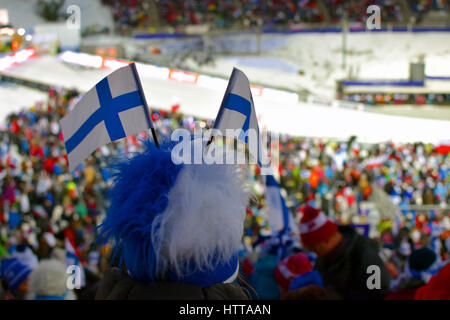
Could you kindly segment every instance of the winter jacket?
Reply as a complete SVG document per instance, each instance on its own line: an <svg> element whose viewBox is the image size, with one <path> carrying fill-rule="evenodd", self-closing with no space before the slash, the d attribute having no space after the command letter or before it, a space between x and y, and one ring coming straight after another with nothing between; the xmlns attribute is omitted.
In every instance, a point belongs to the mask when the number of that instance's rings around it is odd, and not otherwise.
<svg viewBox="0 0 450 320"><path fill-rule="evenodd" d="M95 299L98 300L250 300L250 296L247 290L236 284L215 284L207 288L185 283L166 282L148 283L148 284L139 282L133 279L118 268L110 268L105 273L98 290Z"/></svg>
<svg viewBox="0 0 450 320"><path fill-rule="evenodd" d="M384 299L387 300L414 300L417 290L421 287L416 287L414 288L404 289L397 291L389 293L389 295Z"/></svg>
<svg viewBox="0 0 450 320"><path fill-rule="evenodd" d="M276 300L280 299L280 292L278 284L275 279L275 270L279 261L278 260L276 255L268 254L262 257L254 264L255 270L248 279L249 284L255 289L258 295L257 299L264 300Z"/></svg>
<svg viewBox="0 0 450 320"><path fill-rule="evenodd" d="M316 262L315 269L321 274L330 299L382 299L388 294L390 281L391 277L379 255L377 243L373 240L358 234L354 229L348 226L340 226L339 230L343 236L343 239L336 249L326 257L318 258ZM374 275L373 271L367 272L367 267L374 264L380 268L380 285L381 289L369 289L367 284L369 278ZM368 282L373 284L373 281Z"/></svg>

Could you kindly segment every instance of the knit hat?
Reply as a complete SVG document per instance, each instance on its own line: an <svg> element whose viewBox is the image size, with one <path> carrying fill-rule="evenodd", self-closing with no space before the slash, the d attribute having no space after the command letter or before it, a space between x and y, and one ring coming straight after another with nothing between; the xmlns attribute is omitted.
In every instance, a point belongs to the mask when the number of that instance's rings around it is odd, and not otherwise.
<svg viewBox="0 0 450 320"><path fill-rule="evenodd" d="M64 300L68 291L66 285L67 277L65 264L55 259L49 260L42 260L34 270L30 277L30 292L36 300Z"/></svg>
<svg viewBox="0 0 450 320"><path fill-rule="evenodd" d="M32 271L32 269L25 264L21 262L16 258L8 258L1 261L0 272L0 276L5 279L9 286L11 290L15 290L19 287L21 283L25 281Z"/></svg>
<svg viewBox="0 0 450 320"><path fill-rule="evenodd" d="M408 261L410 266L411 270L418 271L422 271L426 270L436 261L437 257L436 253L432 250L426 247L424 247L414 251L409 257Z"/></svg>
<svg viewBox="0 0 450 320"><path fill-rule="evenodd" d="M300 222L300 231L302 243L307 247L313 247L319 243L328 239L338 231L337 225L335 224L329 219L320 210L316 209L311 206L307 205L303 211L303 215Z"/></svg>
<svg viewBox="0 0 450 320"><path fill-rule="evenodd" d="M21 244L16 247L14 251L11 252L11 257L16 258L22 263L26 265L31 269L33 269L37 266L38 262L38 258L37 257L30 248L29 246L23 245Z"/></svg>
<svg viewBox="0 0 450 320"><path fill-rule="evenodd" d="M278 283L284 291L288 290L292 280L296 278L300 275L308 272L312 270L312 266L307 254L303 253L298 253L280 261L275 271L275 278Z"/></svg>
<svg viewBox="0 0 450 320"><path fill-rule="evenodd" d="M436 275L447 263L447 261L442 261L438 255L431 249L427 247L424 247L413 251L408 260L406 267L406 271L410 273L413 278L420 279L426 283L428 283L432 276Z"/></svg>
<svg viewBox="0 0 450 320"><path fill-rule="evenodd" d="M320 287L323 287L323 283L322 278L320 274L317 270L313 270L311 271L303 274L292 280L289 289L289 291L294 290L308 286L312 285L316 285Z"/></svg>

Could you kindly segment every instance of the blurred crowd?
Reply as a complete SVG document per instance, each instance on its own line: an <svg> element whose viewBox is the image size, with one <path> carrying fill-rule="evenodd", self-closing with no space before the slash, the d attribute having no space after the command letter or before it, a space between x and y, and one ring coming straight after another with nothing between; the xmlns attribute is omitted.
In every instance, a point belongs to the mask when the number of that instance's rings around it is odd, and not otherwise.
<svg viewBox="0 0 450 320"><path fill-rule="evenodd" d="M414 12L423 13L427 12L431 10L447 10L449 9L449 5L448 1L444 0L408 0L409 4L411 8Z"/></svg>
<svg viewBox="0 0 450 320"><path fill-rule="evenodd" d="M137 28L142 28L148 26L149 22L149 13L148 13L150 9L146 1L138 0L102 0L102 3L111 7L114 20L115 26L116 31L124 33Z"/></svg>
<svg viewBox="0 0 450 320"><path fill-rule="evenodd" d="M426 104L441 105L446 105L450 103L450 94L439 94L435 93L423 94L418 94L384 93L360 93L358 94L347 94L342 96L343 99L363 103L369 105L384 104L382 105L391 104L399 104L397 105L406 104L422 105Z"/></svg>
<svg viewBox="0 0 450 320"><path fill-rule="evenodd" d="M421 22L425 15L432 11L439 11L443 13L448 13L450 9L450 3L446 0L407 0L415 17L417 22Z"/></svg>
<svg viewBox="0 0 450 320"><path fill-rule="evenodd" d="M381 21L400 22L403 20L403 14L401 4L396 0L366 0L362 1L346 0L325 0L332 22L336 23L342 20L342 18L346 15L347 19L352 22L364 22L373 12L368 13L367 8L371 5L376 5L380 7Z"/></svg>
<svg viewBox="0 0 450 320"><path fill-rule="evenodd" d="M151 25L151 10L158 10L158 22L154 21L153 25L157 24L176 28L191 25L207 24L214 28L220 28L262 26L266 27L277 26L287 26L305 23L316 23L325 22L325 16L323 10L327 10L331 23L339 23L346 16L350 22L358 22L363 23L373 12L368 13L367 8L371 5L376 5L380 7L381 19L386 22L405 22L405 13L399 0L366 0L362 1L350 0L324 0L322 9L317 0L290 0L286 1L276 0L272 1L250 0L237 1L233 0L214 0L200 1L162 0L155 2L154 6L150 6L149 1L141 0L101 0L105 4L111 6L117 30L125 32L138 28L142 29L147 28ZM407 0L412 12L420 18L431 10L448 11L448 2L444 0Z"/></svg>
<svg viewBox="0 0 450 320"><path fill-rule="evenodd" d="M232 26L254 26L287 25L292 23L309 22L323 22L323 16L317 6L317 0L287 1L238 1L227 0L215 1L198 1L162 0L157 2L158 14L161 20L159 24L174 27L192 25L208 24L217 28L228 28ZM103 0L103 4L111 5L117 29L123 31L139 27L143 28L149 26L150 19L148 2L141 0Z"/></svg>
<svg viewBox="0 0 450 320"><path fill-rule="evenodd" d="M447 266L450 249L450 220L448 215L450 166L450 147L427 144L404 144L384 143L376 145L363 145L354 137L346 141L298 138L282 135L279 144L279 167L274 169L292 218L291 226L281 233L270 224L270 213L265 196L265 180L258 167L249 166L249 182L254 196L248 206L241 256L242 285L247 286L254 297L263 299L386 298L426 298L441 291L430 287L450 282ZM70 174L59 121L79 101L79 93L72 90L50 89L48 100L8 116L0 131L0 299L94 299L99 284L105 271L114 260L110 246L97 244L97 227L104 219L109 203L107 195L112 182L110 165L119 158L141 149L147 133L129 137L100 148ZM335 282L346 275L329 271L331 261L340 257L347 273L360 272L365 265L359 263L363 251L370 255L367 261L382 261L383 268L382 290L375 296L371 293L361 294L360 283L344 284ZM193 131L198 119L181 114L177 104L168 111L152 109L152 118L159 136L168 136L172 130L182 127ZM66 268L70 265L81 272L80 284L68 289ZM308 228L308 222L320 216L328 220L324 234ZM356 231L358 225L367 226L371 229L362 236ZM212 121L206 119L203 126L212 127ZM429 205L428 210L413 206ZM300 226L300 237L295 229Z"/></svg>

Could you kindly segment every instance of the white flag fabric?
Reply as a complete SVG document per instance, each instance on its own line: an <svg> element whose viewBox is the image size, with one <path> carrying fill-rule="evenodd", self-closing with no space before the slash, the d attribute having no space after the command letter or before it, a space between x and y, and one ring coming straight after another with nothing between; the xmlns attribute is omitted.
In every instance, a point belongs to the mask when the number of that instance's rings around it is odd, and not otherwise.
<svg viewBox="0 0 450 320"><path fill-rule="evenodd" d="M249 152L258 162L260 166L263 162L262 152L259 129L249 81L245 74L237 68L234 68L231 76L217 117L215 123L214 128L221 131L222 135L227 136L227 129L242 130L238 139L245 142L248 146Z"/></svg>
<svg viewBox="0 0 450 320"><path fill-rule="evenodd" d="M297 225L294 221L293 217L286 205L283 197L281 194L280 186L272 175L266 175L266 202L268 213L268 218L269 224L273 231L276 232L280 231L291 232L298 234L299 232Z"/></svg>
<svg viewBox="0 0 450 320"><path fill-rule="evenodd" d="M125 67L118 69L103 79L84 95L71 112L61 119L61 126L68 156L69 170L73 170L96 149L113 141L153 128L153 125L137 71L136 65L133 63Z"/></svg>

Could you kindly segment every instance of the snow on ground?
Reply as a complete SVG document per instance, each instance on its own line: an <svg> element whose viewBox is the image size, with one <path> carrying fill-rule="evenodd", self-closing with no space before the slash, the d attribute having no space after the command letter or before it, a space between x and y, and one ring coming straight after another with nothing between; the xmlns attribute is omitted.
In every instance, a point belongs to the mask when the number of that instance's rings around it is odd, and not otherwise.
<svg viewBox="0 0 450 320"><path fill-rule="evenodd" d="M410 105L388 105L384 106L378 106L366 107L365 111L377 113L382 114L404 116L412 117L417 118L423 118L441 120L445 120L450 121L450 108L447 106L425 105L420 106Z"/></svg>
<svg viewBox="0 0 450 320"><path fill-rule="evenodd" d="M189 67L199 72L205 72L228 78L231 64L239 67L253 79L264 85L281 87L296 91L305 89L318 96L329 98L334 97L336 80L342 79L350 73L356 78L367 79L407 79L409 72L409 62L416 60L423 54L426 65L426 76L450 76L450 32L396 33L366 33L348 33L347 38L347 49L346 70L342 70L342 35L338 33L324 33L318 34L310 33L278 36L288 39L273 50L264 51L253 60L247 55L243 56L219 57L214 65L197 66L192 60L188 62ZM273 42L273 35L264 35L262 39L263 44L267 36ZM286 64L293 64L292 71L286 68ZM297 75L297 70L302 71L304 76Z"/></svg>
<svg viewBox="0 0 450 320"><path fill-rule="evenodd" d="M14 112L20 111L21 109L30 108L35 102L40 101L47 101L47 94L44 92L26 87L8 83L4 83L0 82L0 123L3 124L6 117L9 113Z"/></svg>
<svg viewBox="0 0 450 320"><path fill-rule="evenodd" d="M334 87L329 87L317 86L313 77L309 75L299 76L291 72L282 71L275 68L271 65L267 65L256 67L243 64L241 60L235 56L231 60L227 57L217 59L214 65L205 65L201 67L197 67L197 65L193 60L189 60L186 62L188 69L201 73L205 73L223 78L227 78L230 76L232 68L236 67L242 70L249 78L251 82L259 85L278 88L296 92L301 92L306 90L312 94L318 96L325 97L330 99L334 97Z"/></svg>
<svg viewBox="0 0 450 320"><path fill-rule="evenodd" d="M17 28L21 28L30 29L37 25L48 23L48 22L36 13L36 4L38 0L0 0L0 8L8 9L10 24ZM76 5L80 7L81 13L81 28L83 29L88 26L92 25L96 25L108 27L112 30L113 24L113 20L111 10L110 8L102 5L100 0L69 0L71 1L66 1L60 13L64 14L70 5Z"/></svg>
<svg viewBox="0 0 450 320"><path fill-rule="evenodd" d="M54 56L41 56L41 57L30 60L5 71L5 73L13 75L17 77L40 82L46 84L70 88L76 88L81 91L87 91L110 72L103 70L94 70L77 67L62 63Z"/></svg>
<svg viewBox="0 0 450 320"><path fill-rule="evenodd" d="M259 118L260 127L276 132L300 136L346 139L353 135L358 136L360 141L372 143L390 140L401 142L415 141L434 142L445 140L450 140L449 121L422 119L383 115L370 112L359 111L291 102L280 102L275 99L254 97L256 111ZM180 111L186 114L211 119L216 117L226 87L208 88L175 81L157 79L143 76L141 79L146 97L150 106L168 110L175 99L179 100L181 106ZM110 72L97 69L82 69L67 65L63 63L55 57L46 56L33 59L6 71L7 74L55 85L74 87L84 91L88 90ZM230 68L227 73L232 73Z"/></svg>

